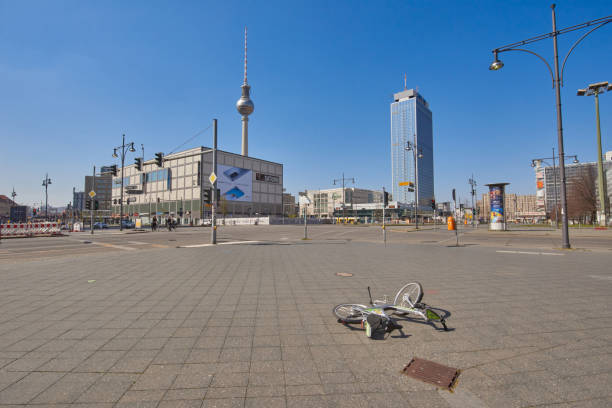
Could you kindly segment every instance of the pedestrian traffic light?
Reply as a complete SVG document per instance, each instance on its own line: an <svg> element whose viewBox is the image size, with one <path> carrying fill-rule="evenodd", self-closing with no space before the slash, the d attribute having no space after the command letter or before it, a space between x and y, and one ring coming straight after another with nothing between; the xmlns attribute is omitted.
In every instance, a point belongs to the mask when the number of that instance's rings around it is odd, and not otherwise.
<svg viewBox="0 0 612 408"><path fill-rule="evenodd" d="M138 171L142 171L142 167L143 161L142 163L142 158L137 157L136 159L135 157L135 164L136 168Z"/></svg>
<svg viewBox="0 0 612 408"><path fill-rule="evenodd" d="M94 202L94 210L98 210L99 208L99 202L100 201L96 200Z"/></svg>
<svg viewBox="0 0 612 408"><path fill-rule="evenodd" d="M111 168L111 173L113 176L117 176L118 172L117 165L112 165L110 166Z"/></svg>
<svg viewBox="0 0 612 408"><path fill-rule="evenodd" d="M435 209L436 207L435 203L435 199L432 199L431 202L432 209L436 210Z"/></svg>
<svg viewBox="0 0 612 408"><path fill-rule="evenodd" d="M385 191L383 193L383 199L384 207L387 207L389 203L389 193Z"/></svg>
<svg viewBox="0 0 612 408"><path fill-rule="evenodd" d="M157 152L159 153L155 153L155 161L158 167L163 167L163 152Z"/></svg>
<svg viewBox="0 0 612 408"><path fill-rule="evenodd" d="M85 208L89 210L91 210L91 202L90 200L86 200L85 204Z"/></svg>
<svg viewBox="0 0 612 408"><path fill-rule="evenodd" d="M211 193L211 189L207 189L203 191L203 199L204 203L210 204L212 202Z"/></svg>

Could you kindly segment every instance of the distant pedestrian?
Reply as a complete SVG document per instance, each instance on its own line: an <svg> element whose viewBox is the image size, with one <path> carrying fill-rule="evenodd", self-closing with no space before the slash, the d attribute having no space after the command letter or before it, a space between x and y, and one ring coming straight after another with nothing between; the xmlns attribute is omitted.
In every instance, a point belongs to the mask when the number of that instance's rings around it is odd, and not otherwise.
<svg viewBox="0 0 612 408"><path fill-rule="evenodd" d="M166 222L166 226L167 224L168 231L172 231L172 221L171 217L167 217Z"/></svg>
<svg viewBox="0 0 612 408"><path fill-rule="evenodd" d="M155 215L152 220L152 225L151 223L152 231L156 231L157 229L157 219Z"/></svg>

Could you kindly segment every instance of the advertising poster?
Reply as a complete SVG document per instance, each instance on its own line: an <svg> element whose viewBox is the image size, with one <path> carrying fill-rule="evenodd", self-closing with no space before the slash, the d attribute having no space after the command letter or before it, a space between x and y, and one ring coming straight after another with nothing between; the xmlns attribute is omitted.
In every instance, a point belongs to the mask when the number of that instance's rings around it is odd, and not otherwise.
<svg viewBox="0 0 612 408"><path fill-rule="evenodd" d="M539 168L536 171L536 201L537 207L539 211L545 211L545 194L544 175L544 171Z"/></svg>
<svg viewBox="0 0 612 408"><path fill-rule="evenodd" d="M221 197L229 201L237 201L252 202L252 171L247 169L224 165L218 165L218 174L217 187L220 191Z"/></svg>
<svg viewBox="0 0 612 408"><path fill-rule="evenodd" d="M499 186L490 186L490 224L499 223L504 223L504 191L503 187Z"/></svg>

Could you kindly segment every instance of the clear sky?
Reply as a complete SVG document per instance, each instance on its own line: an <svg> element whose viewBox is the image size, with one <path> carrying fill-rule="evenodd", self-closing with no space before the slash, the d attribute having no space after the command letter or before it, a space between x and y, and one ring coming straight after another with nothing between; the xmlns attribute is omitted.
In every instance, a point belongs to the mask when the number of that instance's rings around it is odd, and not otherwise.
<svg viewBox="0 0 612 408"><path fill-rule="evenodd" d="M168 153L218 118L220 149L240 153L240 117L235 108L242 82L244 25L249 27L249 81L256 111L250 116L249 155L283 163L287 192L332 187L332 180L343 175L356 178L358 188L391 188L390 137L390 105L393 93L403 89L403 77L427 99L434 116L435 192L438 201L449 200L452 187L467 199L472 172L483 194L485 183L508 181L510 193L535 194L535 181L530 159L550 156L557 145L554 94L547 69L541 61L526 53L511 52L500 55L506 66L499 72L488 71L493 48L551 31L550 2L544 1L276 1L0 1L0 194L9 195L14 185L18 202L30 205L45 199L42 181L47 171L51 179L49 203L63 206L72 200L72 187L83 190L84 176L96 166L113 164L112 151L125 132L128 141L144 145L147 160L158 150ZM593 97L575 97L576 89L590 83L612 80L612 23L588 36L568 59L562 91L566 154L577 154L582 162L596 160L595 114ZM556 10L559 29L612 14L610 1L558 1ZM600 97L604 150L612 150L612 93ZM582 32L559 37L561 59ZM530 47L552 61L552 40L546 40ZM184 147L210 146L212 137L210 129Z"/></svg>

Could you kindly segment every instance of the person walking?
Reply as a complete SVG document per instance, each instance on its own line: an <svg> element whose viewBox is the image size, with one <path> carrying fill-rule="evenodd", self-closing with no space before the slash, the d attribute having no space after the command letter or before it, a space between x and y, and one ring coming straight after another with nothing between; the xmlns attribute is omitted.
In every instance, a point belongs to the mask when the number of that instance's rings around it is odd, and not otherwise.
<svg viewBox="0 0 612 408"><path fill-rule="evenodd" d="M152 220L152 224L151 225L152 231L156 231L157 229L157 219L155 215Z"/></svg>
<svg viewBox="0 0 612 408"><path fill-rule="evenodd" d="M172 221L171 217L167 217L166 222L167 227L170 232L172 231Z"/></svg>

